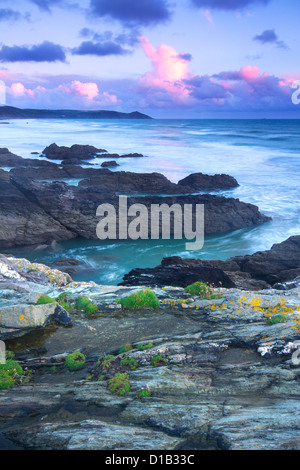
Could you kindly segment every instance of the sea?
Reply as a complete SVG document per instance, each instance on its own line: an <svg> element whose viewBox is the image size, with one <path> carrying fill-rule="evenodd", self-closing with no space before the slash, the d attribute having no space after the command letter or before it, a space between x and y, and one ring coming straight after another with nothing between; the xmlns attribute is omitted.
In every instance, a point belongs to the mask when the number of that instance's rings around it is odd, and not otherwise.
<svg viewBox="0 0 300 470"><path fill-rule="evenodd" d="M0 125L0 146L9 148L11 152L26 158L36 158L30 152L41 152L47 146L54 142L58 145L88 144L120 155L137 152L143 154L145 158L119 159L120 166L111 171L152 172L161 172L173 182L177 182L192 173L218 174L225 173L235 177L240 185L237 189L210 193L233 198L257 205L262 213L272 217L272 221L259 226L239 230L225 234L205 237L204 247L198 251L186 251L185 240L169 240L107 241L78 239L59 243L58 249L37 251L29 247L10 248L7 252L15 256L23 256L34 262L51 263L59 258L72 257L84 262L84 267L73 276L76 281L94 281L101 284L116 285L121 282L124 275L134 268L156 267L164 257L177 255L186 258L216 259L225 260L234 256L252 254L258 251L267 250L291 236L300 234L300 120L188 120L176 119L168 120L153 119L147 120L15 120ZM95 168L108 158L98 158L93 161ZM65 181L77 185L78 181Z"/></svg>

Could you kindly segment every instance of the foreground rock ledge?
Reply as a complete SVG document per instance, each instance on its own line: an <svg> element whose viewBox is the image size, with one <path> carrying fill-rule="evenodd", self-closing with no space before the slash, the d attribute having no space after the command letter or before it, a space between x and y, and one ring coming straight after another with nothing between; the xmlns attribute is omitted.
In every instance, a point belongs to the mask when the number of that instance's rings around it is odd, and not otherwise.
<svg viewBox="0 0 300 470"><path fill-rule="evenodd" d="M40 292L53 296L64 291L87 296L99 306L100 314L93 318L72 315L73 327L67 330L61 327L48 339L41 334L38 348L25 337L23 349L19 337L16 359L34 371L31 383L0 391L0 435L17 447L27 449L154 450L206 449L259 450L300 449L299 434L299 365L292 361L296 351L295 343L300 340L300 287L284 292L272 289L256 292L220 288L216 290L222 298L211 300L194 299L193 304L183 306L180 300L185 294L182 288L167 287L154 289L160 301L169 299L169 304L156 311L145 310L130 312L111 308L115 299L129 294L140 288L100 286L94 283L73 283L65 273L51 273L42 265L30 265L27 260L2 259L2 269L0 318L3 304L17 305L33 301ZM134 348L126 354L137 361L137 370L128 370L132 390L123 397L112 394L107 387L107 381L86 380L101 355L111 353L117 356L121 345L130 342ZM86 364L83 370L71 373L63 366L66 353L80 349L86 354ZM280 312L287 318L284 323L268 325L267 319ZM152 358L158 354L168 361L158 367L153 367ZM151 393L150 398L138 399L137 394L146 387ZM146 350L138 350L136 345L151 342L153 346ZM10 321L19 313L11 309ZM16 343L8 342L9 347Z"/></svg>

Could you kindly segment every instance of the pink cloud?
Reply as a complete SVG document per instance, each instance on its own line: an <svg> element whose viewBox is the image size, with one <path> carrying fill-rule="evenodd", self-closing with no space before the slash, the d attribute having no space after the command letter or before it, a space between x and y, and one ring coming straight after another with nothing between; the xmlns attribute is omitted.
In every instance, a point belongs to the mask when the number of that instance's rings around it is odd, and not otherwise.
<svg viewBox="0 0 300 470"><path fill-rule="evenodd" d="M83 83L77 80L73 80L75 81L72 81L71 86L66 86L60 85L59 87L67 93L72 95L72 93L86 97L90 100L92 100L99 95L99 91L98 86L96 83Z"/></svg>
<svg viewBox="0 0 300 470"><path fill-rule="evenodd" d="M104 99L107 103L108 104L116 104L118 103L118 99L116 95L112 94L109 93L104 91L103 93L103 97Z"/></svg>
<svg viewBox="0 0 300 470"><path fill-rule="evenodd" d="M257 66L253 66L249 65L242 68L241 67L240 73L243 79L244 78L246 80L251 80L255 79L259 77L259 67Z"/></svg>
<svg viewBox="0 0 300 470"><path fill-rule="evenodd" d="M204 10L203 9L202 14L209 23L214 24L214 23L210 10Z"/></svg>
<svg viewBox="0 0 300 470"><path fill-rule="evenodd" d="M34 98L34 91L30 89L26 89L24 85L22 83L18 82L19 83L14 83L10 86L10 90L12 94L13 95L19 97L17 96L22 96L26 95L32 98Z"/></svg>
<svg viewBox="0 0 300 470"><path fill-rule="evenodd" d="M144 35L140 38L142 47L146 55L152 63L153 71L147 73L139 79L139 83L150 89L156 88L166 91L178 100L185 100L189 98L189 92L183 83L183 80L189 78L191 75L188 69L189 65L189 60L186 59L184 54L177 53L175 49L170 46L163 44L156 49Z"/></svg>

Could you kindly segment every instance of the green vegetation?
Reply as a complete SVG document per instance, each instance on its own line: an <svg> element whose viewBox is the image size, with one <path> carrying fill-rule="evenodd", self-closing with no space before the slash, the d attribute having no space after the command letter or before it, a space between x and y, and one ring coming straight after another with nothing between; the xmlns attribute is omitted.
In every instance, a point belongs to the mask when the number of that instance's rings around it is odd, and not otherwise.
<svg viewBox="0 0 300 470"><path fill-rule="evenodd" d="M143 308L143 307L156 309L160 307L160 303L157 298L154 292L150 288L145 288L145 289L118 300L117 302L122 305L123 308L132 310L136 309Z"/></svg>
<svg viewBox="0 0 300 470"><path fill-rule="evenodd" d="M167 359L161 358L163 357L159 354L155 355L155 356L151 358L151 363L154 367L158 367L159 365L159 363L164 362L162 363L166 364L168 363Z"/></svg>
<svg viewBox="0 0 300 470"><path fill-rule="evenodd" d="M139 344L135 347L140 351L143 351L153 348L154 344L150 342L151 343L145 344L146 343Z"/></svg>
<svg viewBox="0 0 300 470"><path fill-rule="evenodd" d="M195 282L194 284L190 285L185 288L185 292L193 296L196 296L202 298L200 299L208 300L222 298L222 296L218 294L213 294L213 289L206 284L202 282Z"/></svg>
<svg viewBox="0 0 300 470"><path fill-rule="evenodd" d="M71 306L68 301L68 295L72 295L71 294L70 292L63 292L55 299L57 303L67 311L69 312L71 308Z"/></svg>
<svg viewBox="0 0 300 470"><path fill-rule="evenodd" d="M78 310L84 310L86 313L90 315L95 313L99 310L98 309L97 305L93 304L87 297L78 297L77 302L76 300L75 308Z"/></svg>
<svg viewBox="0 0 300 470"><path fill-rule="evenodd" d="M75 371L80 369L84 367L86 360L85 356L81 353L78 351L75 352L70 354L66 357L65 362L66 367L71 371Z"/></svg>
<svg viewBox="0 0 300 470"><path fill-rule="evenodd" d="M108 385L109 390L113 393L115 393L120 396L124 396L126 393L130 392L131 388L130 387L129 376L127 373L121 374L123 373L117 373L113 378L109 380Z"/></svg>
<svg viewBox="0 0 300 470"><path fill-rule="evenodd" d="M20 376L24 374L23 368L21 366L18 362L11 359L10 359L6 361L6 364L1 364L0 367L0 371L5 373L5 374L13 377L16 376Z"/></svg>
<svg viewBox="0 0 300 470"><path fill-rule="evenodd" d="M138 398L142 398L149 397L151 396L151 392L150 391L146 389L143 389L139 392L138 397Z"/></svg>
<svg viewBox="0 0 300 470"><path fill-rule="evenodd" d="M59 305L63 308L68 312L70 311L71 307L69 303L62 301L61 302L60 300Z"/></svg>
<svg viewBox="0 0 300 470"><path fill-rule="evenodd" d="M73 295L69 292L64 292L60 294L56 299L56 300L60 305L60 302L67 302L67 299L68 295Z"/></svg>
<svg viewBox="0 0 300 470"><path fill-rule="evenodd" d="M102 372L106 372L111 366L112 364L116 359L116 357L112 355L105 355L107 356L100 357L98 361L97 365L102 367Z"/></svg>
<svg viewBox="0 0 300 470"><path fill-rule="evenodd" d="M133 358L126 357L122 359L120 365L123 366L130 366L131 370L135 370L137 367L137 363L136 359L132 357Z"/></svg>
<svg viewBox="0 0 300 470"><path fill-rule="evenodd" d="M13 359L14 359L15 355L14 352L10 351L6 351L6 360Z"/></svg>
<svg viewBox="0 0 300 470"><path fill-rule="evenodd" d="M280 323L286 323L287 321L287 317L284 315L281 314L274 316L268 319L268 325L272 325Z"/></svg>
<svg viewBox="0 0 300 470"><path fill-rule="evenodd" d="M17 383L19 378L25 375L23 369L20 364L12 359L8 359L5 364L0 364L0 389L7 389L11 387Z"/></svg>
<svg viewBox="0 0 300 470"><path fill-rule="evenodd" d="M166 304L170 304L172 306L186 304L192 304L193 302L193 300L189 299L169 299L167 298L161 301L163 302L161 303Z"/></svg>
<svg viewBox="0 0 300 470"><path fill-rule="evenodd" d="M36 305L41 305L54 303L56 302L55 299L52 298L47 295L43 295L37 300Z"/></svg>
<svg viewBox="0 0 300 470"><path fill-rule="evenodd" d="M92 303L91 301L90 304L88 304L85 308L86 313L90 315L92 315L98 312L98 307L97 305Z"/></svg>
<svg viewBox="0 0 300 470"><path fill-rule="evenodd" d="M10 376L3 374L0 371L0 389L7 389L11 387L15 384L14 379Z"/></svg>
<svg viewBox="0 0 300 470"><path fill-rule="evenodd" d="M122 346L121 347L119 351L119 354L122 354L129 351L133 349L133 346L130 344L126 344Z"/></svg>

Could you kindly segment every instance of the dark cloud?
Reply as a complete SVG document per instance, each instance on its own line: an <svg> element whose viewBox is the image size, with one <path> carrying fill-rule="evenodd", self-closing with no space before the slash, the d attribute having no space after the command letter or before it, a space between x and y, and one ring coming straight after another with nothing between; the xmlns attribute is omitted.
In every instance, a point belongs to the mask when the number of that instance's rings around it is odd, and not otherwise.
<svg viewBox="0 0 300 470"><path fill-rule="evenodd" d="M224 71L217 74L213 75L213 79L214 78L221 80L230 80L234 81L237 80L241 80L243 79L241 71Z"/></svg>
<svg viewBox="0 0 300 470"><path fill-rule="evenodd" d="M199 100L214 99L223 99L227 97L227 93L223 86L217 83L214 83L209 76L195 76L191 78L183 80L183 81L190 92L190 95Z"/></svg>
<svg viewBox="0 0 300 470"><path fill-rule="evenodd" d="M32 3L36 5L40 10L50 13L53 7L59 7L71 9L80 9L80 4L67 0L30 0L31 2Z"/></svg>
<svg viewBox="0 0 300 470"><path fill-rule="evenodd" d="M93 30L89 28L84 28L79 32L79 36L84 38L88 38L95 42L101 43L106 42L113 42L124 46L126 45L133 46L140 43L140 34L139 29L133 28L128 32L123 32L115 36L113 32L109 30L100 33Z"/></svg>
<svg viewBox="0 0 300 470"><path fill-rule="evenodd" d="M23 18L30 20L29 19L29 14L22 15L22 14L15 10L10 9L6 9L0 8L0 21L17 21Z"/></svg>
<svg viewBox="0 0 300 470"><path fill-rule="evenodd" d="M125 55L129 53L129 51L123 48L121 45L111 41L100 43L101 42L95 43L91 41L86 41L81 43L79 47L73 49L72 52L73 55L93 55L101 57L105 56L114 55Z"/></svg>
<svg viewBox="0 0 300 470"><path fill-rule="evenodd" d="M265 30L263 33L254 37L254 40L258 41L264 44L267 43L276 43L276 42L278 39L278 37L274 30Z"/></svg>
<svg viewBox="0 0 300 470"><path fill-rule="evenodd" d="M46 41L39 45L29 46L13 46L11 47L3 45L0 51L0 61L3 62L57 62L55 61L65 62L66 58L64 50L61 46L47 41Z"/></svg>
<svg viewBox="0 0 300 470"><path fill-rule="evenodd" d="M254 40L259 42L262 44L274 44L278 47L286 49L288 48L286 44L283 41L279 40L278 36L275 31L274 29L272 30L265 30L262 34L258 35L257 35L253 38Z"/></svg>
<svg viewBox="0 0 300 470"><path fill-rule="evenodd" d="M191 0L194 6L201 8L205 8L225 10L240 10L246 7L250 6L254 4L259 4L266 5L272 0Z"/></svg>
<svg viewBox="0 0 300 470"><path fill-rule="evenodd" d="M59 6L63 6L65 2L62 0L31 0L31 2L35 4L37 6L42 10L50 12L51 7L58 5Z"/></svg>
<svg viewBox="0 0 300 470"><path fill-rule="evenodd" d="M187 61L191 61L193 57L192 56L191 54L187 53L181 53L176 56L180 59L186 60Z"/></svg>
<svg viewBox="0 0 300 470"><path fill-rule="evenodd" d="M156 24L170 19L171 14L168 2L167 0L92 0L90 2L90 10L93 16L109 16L126 24L147 25Z"/></svg>

